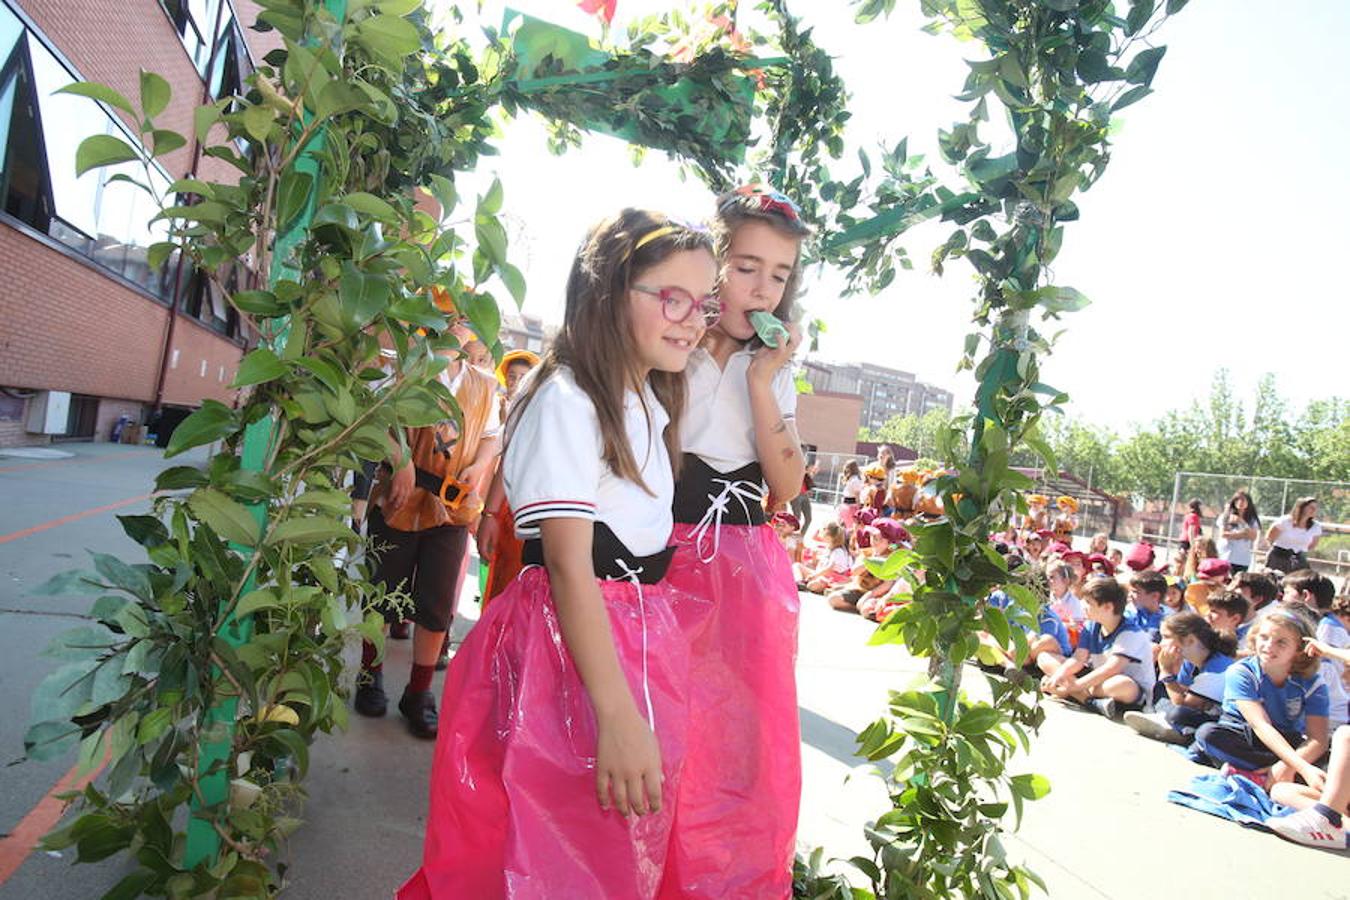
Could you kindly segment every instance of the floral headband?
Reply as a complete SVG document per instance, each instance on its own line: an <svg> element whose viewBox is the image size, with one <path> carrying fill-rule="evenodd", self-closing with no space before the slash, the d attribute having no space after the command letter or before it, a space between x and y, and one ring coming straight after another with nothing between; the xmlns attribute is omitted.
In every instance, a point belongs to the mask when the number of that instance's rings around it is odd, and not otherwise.
<svg viewBox="0 0 1350 900"><path fill-rule="evenodd" d="M801 211L799 206L787 196L763 183L755 183L736 188L730 197L722 203L719 211L725 211L744 197L758 198L758 209L762 212L776 212L793 222L801 222Z"/></svg>

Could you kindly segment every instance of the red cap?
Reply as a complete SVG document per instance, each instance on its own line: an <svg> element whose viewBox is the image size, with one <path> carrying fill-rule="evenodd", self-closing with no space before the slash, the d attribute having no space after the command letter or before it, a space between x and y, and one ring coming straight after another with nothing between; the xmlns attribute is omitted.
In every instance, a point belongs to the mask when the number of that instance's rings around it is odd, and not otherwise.
<svg viewBox="0 0 1350 900"><path fill-rule="evenodd" d="M1154 563L1155 557L1154 547L1146 541L1133 545L1124 563L1132 570L1138 572L1151 568Z"/></svg>
<svg viewBox="0 0 1350 900"><path fill-rule="evenodd" d="M1098 553L1092 553L1086 557L1089 567L1100 567L1107 575L1115 575L1115 566L1104 554Z"/></svg>
<svg viewBox="0 0 1350 900"><path fill-rule="evenodd" d="M1199 575L1206 578L1225 578L1229 575L1231 568L1230 563L1226 560L1215 558L1207 558L1200 562L1197 570Z"/></svg>
<svg viewBox="0 0 1350 900"><path fill-rule="evenodd" d="M876 518L872 524L890 543L909 543L913 541L910 534L900 521L890 517Z"/></svg>
<svg viewBox="0 0 1350 900"><path fill-rule="evenodd" d="M1066 562L1075 558L1084 560L1086 563L1087 555L1080 551L1070 549L1068 551L1061 554L1061 558Z"/></svg>
<svg viewBox="0 0 1350 900"><path fill-rule="evenodd" d="M794 515L785 511L781 511L773 514L772 521L775 525L780 524L790 525L794 531L800 529L800 520Z"/></svg>
<svg viewBox="0 0 1350 900"><path fill-rule="evenodd" d="M855 517L857 522L863 525L871 525L877 517L878 513L873 507L867 507L857 512Z"/></svg>

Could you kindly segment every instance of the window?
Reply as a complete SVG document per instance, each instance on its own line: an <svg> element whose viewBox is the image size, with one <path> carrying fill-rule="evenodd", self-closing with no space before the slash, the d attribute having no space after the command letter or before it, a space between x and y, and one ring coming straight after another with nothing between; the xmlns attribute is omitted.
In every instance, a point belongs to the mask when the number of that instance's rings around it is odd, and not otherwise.
<svg viewBox="0 0 1350 900"><path fill-rule="evenodd" d="M161 0L161 4L176 28L195 67L209 88L210 98L215 99L242 92L243 80L252 70L248 49L231 5L223 0Z"/></svg>
<svg viewBox="0 0 1350 900"><path fill-rule="evenodd" d="M182 296L182 309L184 313L222 334L232 338L240 336L240 322L237 311L228 301L219 284L200 270L196 270L191 274ZM245 276L241 266L236 264L221 268L219 279L231 293L239 289Z"/></svg>
<svg viewBox="0 0 1350 900"><path fill-rule="evenodd" d="M97 169L75 177L75 154L81 142L92 134L112 134L138 147L138 141L93 100L55 91L76 79L35 35L27 31L7 7L0 4L0 138L0 188L5 212L149 292L166 299L172 296L172 285L165 273L173 271L175 260L153 271L146 260L149 245L167 237L167 223L148 224L156 211L153 201L140 189L115 177L119 175L145 181L146 168L135 162ZM166 189L170 179L153 163L148 176L156 190Z"/></svg>

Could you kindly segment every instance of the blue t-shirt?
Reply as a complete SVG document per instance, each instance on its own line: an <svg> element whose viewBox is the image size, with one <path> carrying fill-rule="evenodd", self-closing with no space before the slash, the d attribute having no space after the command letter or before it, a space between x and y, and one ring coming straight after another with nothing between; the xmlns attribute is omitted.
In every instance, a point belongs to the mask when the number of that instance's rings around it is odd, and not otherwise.
<svg viewBox="0 0 1350 900"><path fill-rule="evenodd" d="M1239 650L1246 646L1247 638L1249 631L1256 620L1254 619L1251 621L1245 622L1238 626L1236 633L1236 639Z"/></svg>
<svg viewBox="0 0 1350 900"><path fill-rule="evenodd" d="M1151 640L1155 643L1159 643L1161 639L1160 630L1161 623L1166 617L1168 608L1162 605L1154 612L1149 612L1130 603L1127 607L1126 617L1134 620L1140 628L1150 635Z"/></svg>
<svg viewBox="0 0 1350 900"><path fill-rule="evenodd" d="M1217 704L1223 702L1227 670L1235 661L1233 657L1217 653L1210 655L1203 666L1197 667L1189 660L1184 660L1177 676L1177 684L1187 688L1196 695Z"/></svg>
<svg viewBox="0 0 1350 900"><path fill-rule="evenodd" d="M1280 730L1305 733L1307 715L1327 717L1329 710L1329 698L1327 688L1319 674L1309 678L1302 678L1291 674L1282 686L1278 686L1261 670L1258 657L1252 656L1241 659L1228 668L1225 678L1223 705L1223 716L1240 721L1245 721L1236 704L1240 701L1249 700L1260 701L1272 723Z"/></svg>
<svg viewBox="0 0 1350 900"><path fill-rule="evenodd" d="M1038 613L1038 624L1039 634L1052 636L1056 639L1062 655L1067 656L1072 655L1073 649L1065 623L1047 606L1042 606ZM1003 590L994 590L987 599L989 605L1005 610L1011 603L1011 599ZM1024 629L1029 635L1033 633L1030 628Z"/></svg>
<svg viewBox="0 0 1350 900"><path fill-rule="evenodd" d="M1078 650L1086 650L1089 655L1089 664L1095 668L1105 664L1108 656L1122 656L1128 661L1123 673L1138 684L1146 697L1150 695L1155 684L1155 674L1152 643L1148 635L1133 619L1123 617L1117 629L1106 635L1098 622L1091 622L1080 635Z"/></svg>

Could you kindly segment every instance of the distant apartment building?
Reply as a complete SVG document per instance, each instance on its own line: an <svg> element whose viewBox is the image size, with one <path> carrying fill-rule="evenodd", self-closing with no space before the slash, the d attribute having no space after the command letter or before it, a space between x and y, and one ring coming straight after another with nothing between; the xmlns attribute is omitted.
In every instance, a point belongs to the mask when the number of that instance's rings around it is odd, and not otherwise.
<svg viewBox="0 0 1350 900"><path fill-rule="evenodd" d="M510 314L503 316L498 338L505 350L527 350L540 354L548 347L556 333L556 327L546 326L540 318L523 314Z"/></svg>
<svg viewBox="0 0 1350 900"><path fill-rule="evenodd" d="M861 398L860 426L876 429L895 416L908 415L920 416L934 409L945 409L949 414L953 408L953 396L950 391L919 381L915 374L870 363L850 364L834 364L809 360L804 365L804 375L816 392L856 395Z"/></svg>
<svg viewBox="0 0 1350 900"><path fill-rule="evenodd" d="M205 156L193 136L193 108L234 93L279 38L250 30L260 6L251 0L124 0L102 3L61 0L0 0L0 446L43 443L64 438L105 439L119 416L141 423L155 410L173 410L180 417L208 397L230 403L235 393L229 386L252 337L215 283L174 256L158 267L149 266L147 248L165 238L164 223L148 223L156 211L150 199L117 175L145 178L140 160L76 175L75 153L85 137L111 134L141 149L149 160L149 179L160 190L186 175L222 182L238 175L226 162ZM141 68L161 74L172 86L172 100L155 118L156 126L184 134L188 144L151 159L126 113L86 98L56 91L75 80L105 83L129 98L139 98ZM216 273L231 288L253 277L240 260Z"/></svg>

